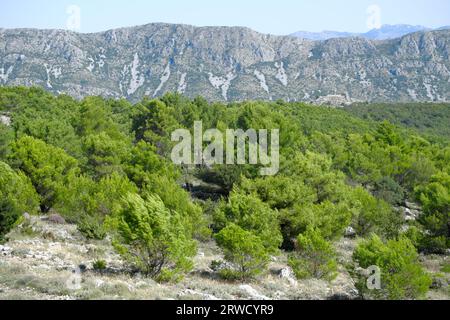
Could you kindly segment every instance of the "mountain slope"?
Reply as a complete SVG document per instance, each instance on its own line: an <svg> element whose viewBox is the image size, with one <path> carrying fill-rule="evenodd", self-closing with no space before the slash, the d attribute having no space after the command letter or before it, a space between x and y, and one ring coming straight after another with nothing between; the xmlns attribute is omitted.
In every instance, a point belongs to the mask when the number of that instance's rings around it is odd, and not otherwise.
<svg viewBox="0 0 450 320"><path fill-rule="evenodd" d="M101 95L109 97L125 97L134 101L145 95L159 96L168 91L177 91L190 97L202 95L211 100L277 99L315 101L336 104L354 101L450 101L450 31L446 30L411 34L399 39L380 41L374 41L358 38L333 39L320 42L261 34L246 28L212 27L199 28L185 25L150 24L143 26L119 29L95 34L82 34L58 30L34 30L28 29L0 30L0 85L37 85L57 93L64 92L76 97L88 95Z"/></svg>

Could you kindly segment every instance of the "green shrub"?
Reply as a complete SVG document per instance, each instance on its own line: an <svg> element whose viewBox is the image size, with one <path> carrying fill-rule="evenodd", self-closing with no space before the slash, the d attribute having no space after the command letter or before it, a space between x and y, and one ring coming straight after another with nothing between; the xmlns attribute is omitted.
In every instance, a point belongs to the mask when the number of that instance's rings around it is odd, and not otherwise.
<svg viewBox="0 0 450 320"><path fill-rule="evenodd" d="M432 177L429 184L416 188L416 195L420 200L423 205L424 214L419 217L419 221L423 226L427 232L425 241L429 251L437 253L443 253L445 249L450 248L450 175L446 173L442 173Z"/></svg>
<svg viewBox="0 0 450 320"><path fill-rule="evenodd" d="M110 176L103 177L99 182L96 182L88 176L71 174L67 178L67 183L60 191L54 208L63 215L66 220L72 223L76 223L80 232L90 239L102 239L106 236L106 232L103 226L105 218L111 215L119 209L121 205L121 196L130 192L137 192L137 187L125 177L121 176L117 173L114 173Z"/></svg>
<svg viewBox="0 0 450 320"><path fill-rule="evenodd" d="M8 153L9 155L10 149L10 145L14 138L14 132L7 126L0 122L0 161L2 161L6 160Z"/></svg>
<svg viewBox="0 0 450 320"><path fill-rule="evenodd" d="M272 209L276 209L280 210L290 208L296 205L310 203L316 201L317 197L314 189L306 185L297 178L296 177L274 176L268 176L270 177L256 179L252 180L243 178L240 184L240 189L250 194L255 192L262 201L270 205Z"/></svg>
<svg viewBox="0 0 450 320"><path fill-rule="evenodd" d="M230 280L234 280L238 279L242 280L256 276L262 273L265 269L269 261L269 255L260 238L251 232L245 230L234 224L230 224L215 236L218 245L223 249L225 258L231 264L232 268L225 268L219 271L219 274L223 277Z"/></svg>
<svg viewBox="0 0 450 320"><path fill-rule="evenodd" d="M40 203L41 211L45 213L49 211L55 203L62 186L65 184L67 176L72 172L78 172L77 160L67 155L64 150L49 145L42 141L28 136L24 136L12 144L12 151L10 156L12 167L25 173L30 179L35 189L40 197Z"/></svg>
<svg viewBox="0 0 450 320"><path fill-rule="evenodd" d="M87 239L91 239L102 240L106 237L107 233L103 225L103 222L98 219L99 218L87 216L83 216L77 223L77 227L79 232L83 234Z"/></svg>
<svg viewBox="0 0 450 320"><path fill-rule="evenodd" d="M156 174L147 175L147 183L143 189L147 192L156 195L161 198L167 208L180 214L180 215L185 221L185 228L197 239L202 239L210 237L211 231L209 228L203 215L202 208L192 201L190 194L181 188L174 179Z"/></svg>
<svg viewBox="0 0 450 320"><path fill-rule="evenodd" d="M144 99L143 101L135 106L135 114L133 118L132 128L138 141L143 140L153 145L158 147L158 153L161 155L169 155L171 151L171 147L174 145L170 138L170 133L181 127L177 120L175 118L176 109L171 106L167 106L162 100L154 100Z"/></svg>
<svg viewBox="0 0 450 320"><path fill-rule="evenodd" d="M316 278L320 279L333 280L337 275L336 253L332 245L327 241L323 237L318 229L309 228L305 233L298 236L297 241L297 247L295 252L289 258L289 265L293 270L297 278L301 279L308 278Z"/></svg>
<svg viewBox="0 0 450 320"><path fill-rule="evenodd" d="M384 177L375 183L375 189L373 193L379 199L383 200L392 205L397 205L401 204L404 199L405 190L393 179L390 177Z"/></svg>
<svg viewBox="0 0 450 320"><path fill-rule="evenodd" d="M423 269L418 261L418 255L416 250L410 240L404 237L397 240L391 240L385 243L377 236L373 235L371 239L366 240L359 244L354 253L353 257L360 267L367 269L372 266L377 266L381 271L381 289L372 291L367 290L364 280L360 282L359 288L364 294L378 298L398 300L403 299L417 299L424 298L431 284L431 278Z"/></svg>
<svg viewBox="0 0 450 320"><path fill-rule="evenodd" d="M113 244L119 254L138 271L159 281L179 280L183 274L192 268L192 258L196 253L196 244L190 236L189 231L185 228L183 219L178 213L168 210L159 197L152 195L147 195L144 199L136 194L128 194L123 200L123 204L116 216L107 223L116 232Z"/></svg>
<svg viewBox="0 0 450 320"><path fill-rule="evenodd" d="M397 236L403 222L403 218L399 213L395 212L389 204L370 195L367 191L360 187L353 190L350 200L352 202L354 211L353 223L353 227L359 236L365 237L373 233L375 233L387 238L392 238Z"/></svg>
<svg viewBox="0 0 450 320"><path fill-rule="evenodd" d="M281 222L285 249L293 249L293 243L298 235L305 232L310 227L319 229L323 237L330 240L338 239L343 236L345 228L350 225L352 216L352 202L348 200L352 189L346 184L345 175L341 172L334 169L332 159L327 155L307 151L303 153L298 152L289 156L282 167L281 172L289 178L285 178L285 182L291 180L286 187L281 187L277 193L272 192L268 194L270 202L277 198L285 203L291 203L281 212ZM271 191L272 186L266 190ZM275 187L278 183L272 183ZM277 182L282 185L282 181Z"/></svg>
<svg viewBox="0 0 450 320"><path fill-rule="evenodd" d="M441 272L448 273L450 273L450 263L447 263L441 267Z"/></svg>
<svg viewBox="0 0 450 320"><path fill-rule="evenodd" d="M106 270L107 266L107 262L104 260L96 260L93 264L93 266L94 270L100 272L104 272Z"/></svg>
<svg viewBox="0 0 450 320"><path fill-rule="evenodd" d="M38 196L32 186L28 178L21 173L14 172L6 163L0 162L0 242L4 240L4 236L9 232L16 222L25 212L34 213L37 211L38 205Z"/></svg>
<svg viewBox="0 0 450 320"><path fill-rule="evenodd" d="M129 145L125 139L114 139L104 132L99 133L101 134L89 135L83 139L83 149L87 157L87 169L93 177L97 180L115 173L123 173L122 163L128 156L130 150Z"/></svg>
<svg viewBox="0 0 450 320"><path fill-rule="evenodd" d="M272 209L255 195L247 195L237 191L233 191L230 195L228 202L224 202L219 206L214 215L215 230L219 231L226 227L228 224L233 223L240 227L244 230L257 235L266 249L271 253L276 253L282 242L282 237L278 220L278 212Z"/></svg>
<svg viewBox="0 0 450 320"><path fill-rule="evenodd" d="M308 228L314 228L320 230L323 237L329 240L339 239L343 236L345 228L350 225L352 215L348 206L344 203L335 204L327 201L317 205L294 206L294 209L284 211L282 216L283 232L285 237L289 237L291 241L301 233L306 232Z"/></svg>
<svg viewBox="0 0 450 320"><path fill-rule="evenodd" d="M229 194L233 189L233 187L239 184L245 171L244 166L238 166L218 165L212 170L199 170L198 176L204 181L210 183L220 185L223 189L224 193Z"/></svg>
<svg viewBox="0 0 450 320"><path fill-rule="evenodd" d="M159 155L158 155L156 147L149 143L142 141L138 141L133 147L130 152L130 158L128 162L124 164L126 172L130 180L134 182L139 188L143 188L143 186L150 183L148 176L152 174L156 174L175 180L179 177L179 171L173 163Z"/></svg>

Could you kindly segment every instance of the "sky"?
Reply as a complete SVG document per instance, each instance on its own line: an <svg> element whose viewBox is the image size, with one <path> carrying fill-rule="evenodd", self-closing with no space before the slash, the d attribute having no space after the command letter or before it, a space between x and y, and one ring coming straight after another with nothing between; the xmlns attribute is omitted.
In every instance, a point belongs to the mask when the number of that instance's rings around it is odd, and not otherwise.
<svg viewBox="0 0 450 320"><path fill-rule="evenodd" d="M245 26L260 32L281 35L290 34L297 31L319 31L326 30L356 32L365 32L382 24L404 24L421 25L433 28L450 25L450 0L301 0L129 0L0 0L0 28L15 28L68 29L86 33L103 31L120 27L140 25L155 22L180 23L201 26Z"/></svg>

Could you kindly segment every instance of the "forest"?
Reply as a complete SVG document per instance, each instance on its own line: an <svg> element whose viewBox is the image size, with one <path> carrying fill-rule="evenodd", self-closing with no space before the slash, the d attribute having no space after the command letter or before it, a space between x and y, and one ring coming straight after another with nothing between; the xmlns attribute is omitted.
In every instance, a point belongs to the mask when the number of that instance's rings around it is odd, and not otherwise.
<svg viewBox="0 0 450 320"><path fill-rule="evenodd" d="M264 274L272 257L286 252L290 266L298 279L313 278L331 280L335 279L339 258L333 244L351 230L359 241L353 256L354 264L347 266L365 297L387 299L420 299L425 297L433 280L420 264L419 255L446 254L450 248L450 105L404 104L355 105L345 109L315 106L302 103L248 101L228 104L209 102L201 97L190 99L178 94L169 93L158 99L144 98L136 104L123 100L87 97L79 101L65 95L55 96L39 88L0 88L0 115L11 120L0 122L0 242L7 241L9 231L22 221L24 212L34 215L58 214L77 227L87 239L110 239L115 249L132 269L160 282L177 282L192 269L198 242L214 240L223 252L224 261L216 261L212 267L224 281L244 281ZM170 159L171 150L176 143L171 141L171 133L180 128L193 130L195 121L202 120L204 128L231 129L280 129L280 170L276 176L259 176L259 165L175 166ZM357 270L376 266L382 270L382 289L373 291L366 289L366 279ZM405 219L404 207L417 207L420 212L414 219Z"/></svg>

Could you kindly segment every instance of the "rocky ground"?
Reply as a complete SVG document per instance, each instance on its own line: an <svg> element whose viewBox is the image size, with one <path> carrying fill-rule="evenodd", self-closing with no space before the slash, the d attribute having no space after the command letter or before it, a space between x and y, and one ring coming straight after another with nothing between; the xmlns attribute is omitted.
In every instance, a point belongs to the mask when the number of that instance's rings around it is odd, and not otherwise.
<svg viewBox="0 0 450 320"><path fill-rule="evenodd" d="M341 266L338 278L330 283L319 280L310 280L296 281L286 264L286 256L273 258L269 273L249 283L232 283L220 281L209 267L212 261L221 259L220 250L212 243L199 243L199 252L195 259L195 268L182 282L175 284L159 284L150 279L137 275L128 274L122 261L115 253L108 240L100 241L86 241L74 225L53 223L40 217L29 217L26 221L10 233L8 242L0 247L0 299L40 299L63 300L86 299L159 299L207 300L220 299L284 299L356 299L359 295L349 274L343 266L350 262L352 252L356 244L356 240L344 239L336 245L339 252ZM435 275L434 289L429 294L429 299L448 299L450 295L448 286L449 274L442 271L443 266L448 264L448 257L422 257L423 264ZM99 260L106 260L107 268L104 272L95 271L93 264Z"/></svg>

